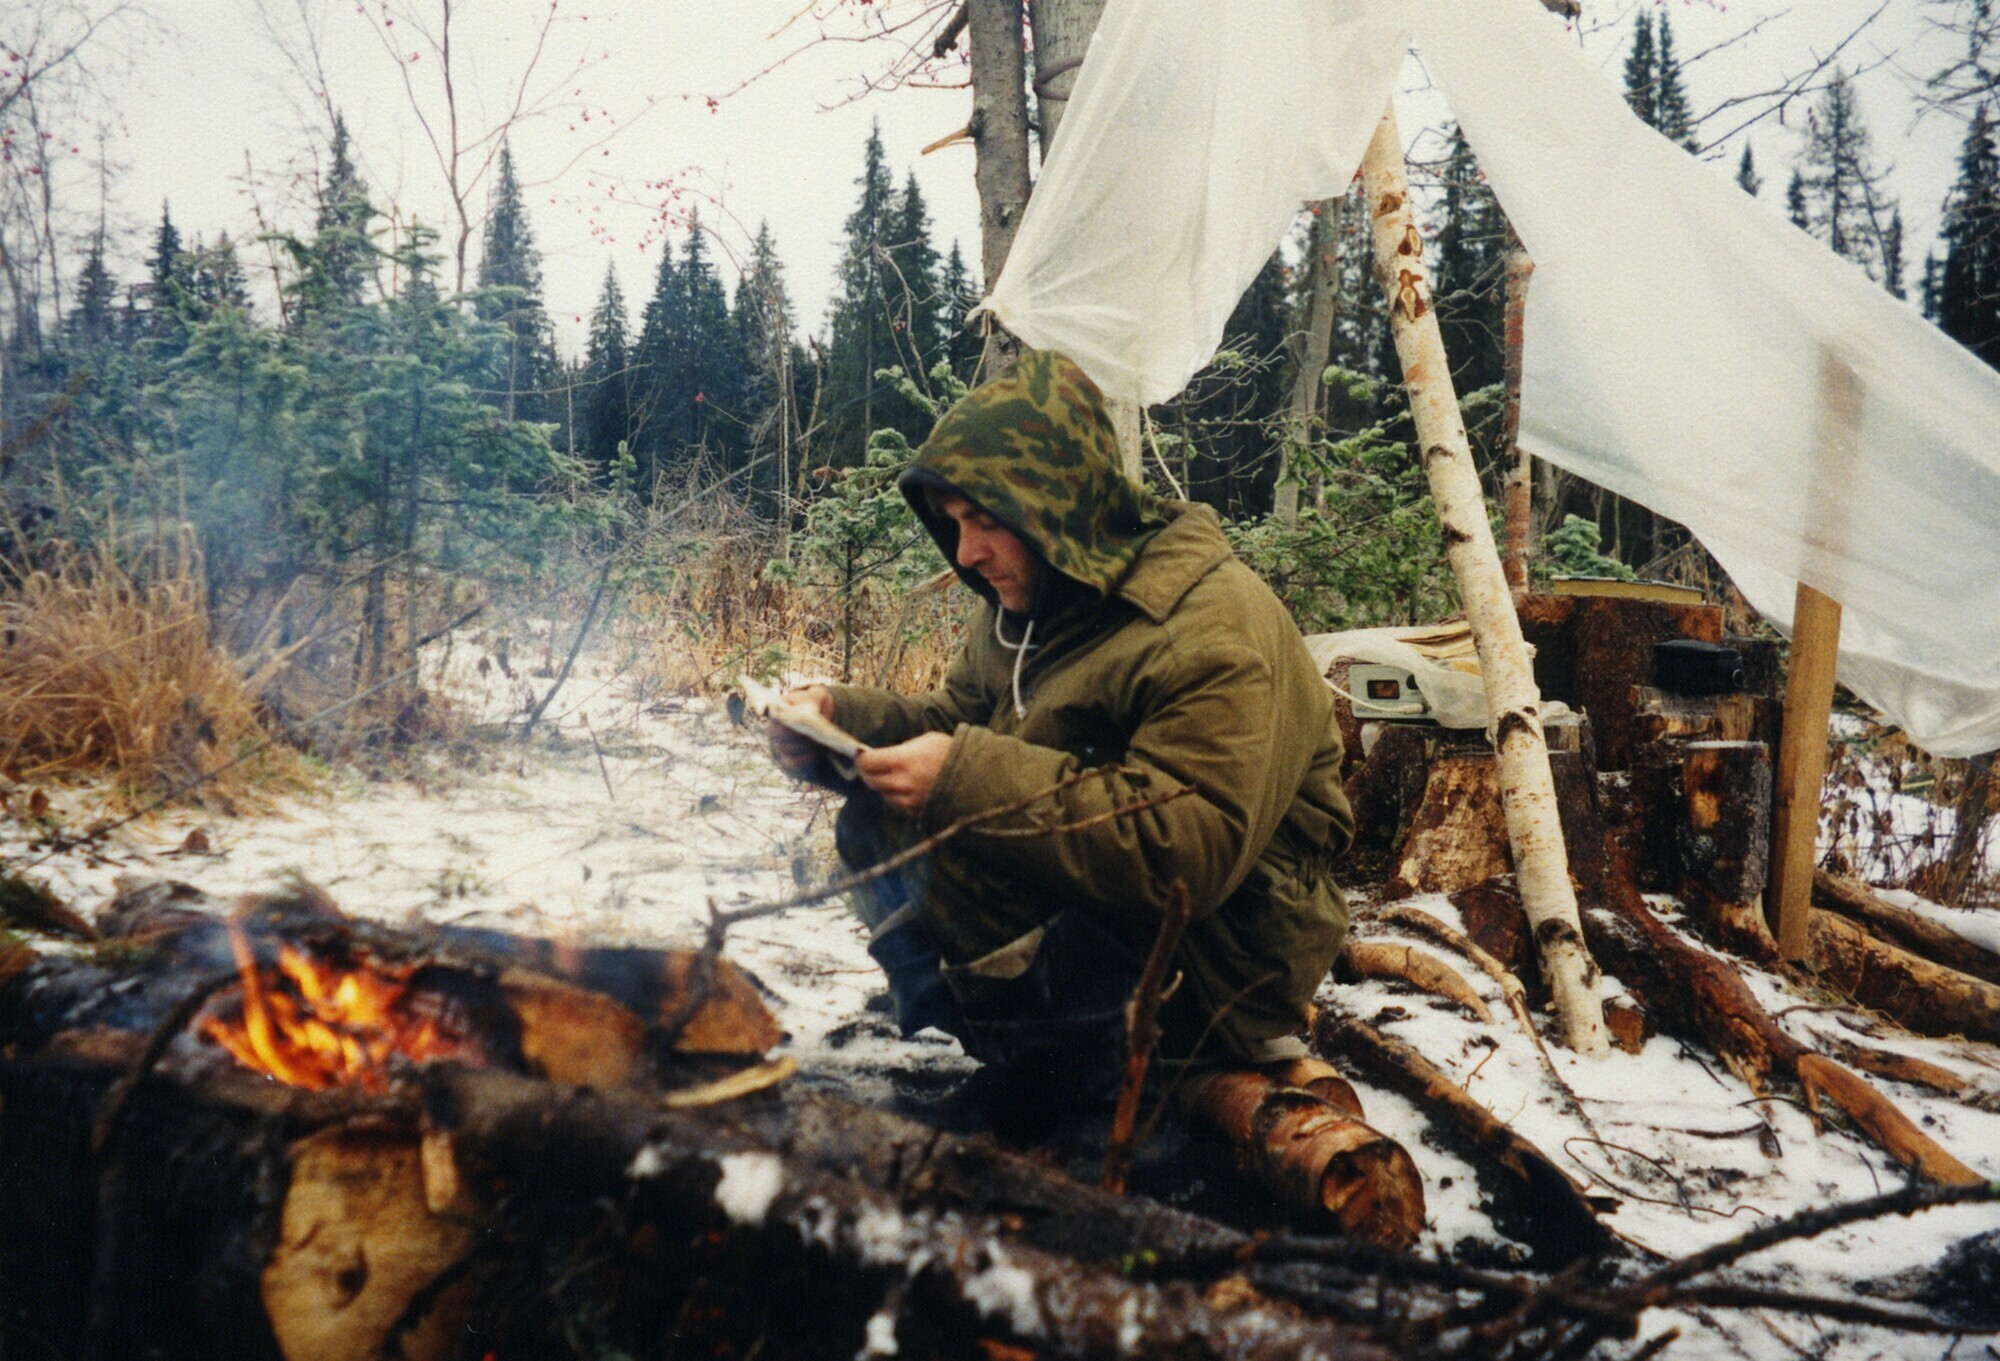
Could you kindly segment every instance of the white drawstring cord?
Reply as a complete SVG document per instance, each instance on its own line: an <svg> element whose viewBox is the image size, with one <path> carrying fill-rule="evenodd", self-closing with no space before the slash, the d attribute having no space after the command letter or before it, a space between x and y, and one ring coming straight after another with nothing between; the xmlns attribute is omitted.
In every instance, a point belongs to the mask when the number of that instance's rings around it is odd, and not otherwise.
<svg viewBox="0 0 2000 1361"><path fill-rule="evenodd" d="M1025 625L1022 639L1019 644L1010 643L1005 638L1001 628L1001 621L1004 610L996 606L994 620L994 632L996 640L1004 647L1015 651L1016 656L1011 679L1012 696L1015 708L1017 719L1024 719L1026 715L1025 705L1022 698L1021 679L1025 658L1031 646L1031 638L1035 622L1031 617Z"/></svg>

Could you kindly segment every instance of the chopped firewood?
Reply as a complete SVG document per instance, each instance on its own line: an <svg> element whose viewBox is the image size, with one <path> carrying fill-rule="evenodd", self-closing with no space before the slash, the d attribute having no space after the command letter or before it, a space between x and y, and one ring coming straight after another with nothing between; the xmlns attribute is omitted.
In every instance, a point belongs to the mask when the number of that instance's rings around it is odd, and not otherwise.
<svg viewBox="0 0 2000 1361"><path fill-rule="evenodd" d="M1483 1024L1494 1022L1489 1008L1462 976L1435 956L1408 945L1382 941L1358 941L1351 938L1344 944L1335 964L1342 978L1372 978L1398 981L1461 1006Z"/></svg>
<svg viewBox="0 0 2000 1361"><path fill-rule="evenodd" d="M1889 904L1858 881L1815 871L1812 897L1814 906L1866 926L1871 933L1914 954L1989 983L2000 985L2000 957L1947 927L1907 909Z"/></svg>
<svg viewBox="0 0 2000 1361"><path fill-rule="evenodd" d="M1357 1120L1365 1119L1359 1096L1351 1083L1330 1064L1319 1058L1306 1056L1276 1065L1267 1070L1277 1080L1315 1095L1337 1110Z"/></svg>
<svg viewBox="0 0 2000 1361"><path fill-rule="evenodd" d="M431 1212L427 1200L419 1149L412 1139L379 1131L335 1126L298 1142L292 1148L278 1236L261 1276L261 1300L286 1361L374 1361L387 1333L415 1296L468 1247L473 1231L468 1221ZM438 1299L401 1342L403 1355L413 1361L443 1361L453 1355L464 1325L467 1291L462 1287Z"/></svg>
<svg viewBox="0 0 2000 1361"><path fill-rule="evenodd" d="M1606 1025L1614 1044L1625 1052L1636 1055L1642 1051L1649 1029L1644 1012L1624 996L1605 1001Z"/></svg>
<svg viewBox="0 0 2000 1361"><path fill-rule="evenodd" d="M1816 910L1809 917L1812 969L1815 976L1866 1006L1885 1013L1909 1029L1926 1035L1959 1035L2000 1044L2000 986L1965 974L1875 938L1851 919Z"/></svg>
<svg viewBox="0 0 2000 1361"><path fill-rule="evenodd" d="M1235 1068L1192 1079L1182 1097L1198 1125L1220 1135L1230 1147L1240 1170L1278 1194L1288 1207L1328 1216L1345 1235L1400 1248L1413 1243L1424 1225L1423 1183L1413 1161L1400 1145L1314 1093L1290 1085L1268 1071Z"/></svg>
<svg viewBox="0 0 2000 1361"><path fill-rule="evenodd" d="M1610 1235L1597 1216L1616 1207L1615 1199L1590 1194L1533 1145L1479 1103L1408 1044L1380 1032L1358 1018L1326 1012L1315 1029L1319 1045L1346 1055L1434 1117L1482 1170L1482 1182L1493 1194L1492 1209L1514 1234L1557 1261L1566 1262L1604 1248ZM1496 1171L1503 1179L1489 1178Z"/></svg>

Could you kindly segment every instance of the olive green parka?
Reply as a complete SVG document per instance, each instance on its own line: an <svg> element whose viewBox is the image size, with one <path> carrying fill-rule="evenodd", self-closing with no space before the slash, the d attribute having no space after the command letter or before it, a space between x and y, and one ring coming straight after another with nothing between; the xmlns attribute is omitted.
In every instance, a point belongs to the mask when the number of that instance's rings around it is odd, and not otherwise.
<svg viewBox="0 0 2000 1361"><path fill-rule="evenodd" d="M924 833L1062 785L1080 771L1106 766L1107 773L1066 786L1034 810L1038 821L1085 826L1056 835L999 839L968 831L951 844L954 857L974 861L1039 919L1061 909L1097 913L1143 952L1150 945L1174 881L1186 882L1194 915L1175 962L1185 975L1180 1048L1256 1061L1295 1055L1309 1000L1329 968L1346 928L1346 911L1330 867L1352 838L1352 819L1338 780L1342 754L1330 694L1288 613L1261 579L1235 559L1208 507L1159 503L1123 476L1100 393L1069 359L1030 351L1007 373L975 390L943 418L899 481L949 560L955 560L956 524L933 509L930 492L961 494L995 516L1053 567L1029 618L1004 611L976 573L959 573L984 598L942 688L913 697L865 687L834 687L836 721L872 745L890 745L930 731L952 734L951 748L919 820ZM950 965L1004 942L951 933L952 903L939 903L941 946ZM1185 789L1192 792L1122 816L1095 818Z"/></svg>

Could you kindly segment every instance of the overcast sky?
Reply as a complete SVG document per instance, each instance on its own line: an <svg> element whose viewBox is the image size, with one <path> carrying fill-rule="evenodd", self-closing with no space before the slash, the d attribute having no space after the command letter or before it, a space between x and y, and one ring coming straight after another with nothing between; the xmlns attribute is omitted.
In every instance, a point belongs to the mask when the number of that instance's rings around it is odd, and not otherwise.
<svg viewBox="0 0 2000 1361"><path fill-rule="evenodd" d="M858 98L860 78L888 60L887 47L840 42L800 46L820 30L810 14L780 34L805 0L563 1L531 86L551 111L522 123L512 137L544 263L546 300L566 348L576 348L608 264L618 269L634 325L653 281L663 234L679 242L689 210L713 225L725 274L761 219L771 222L804 326L819 328L870 122L877 119L897 179L913 170L932 208L941 249L957 238L976 267L979 237L970 148L962 144L922 157L919 148L966 124L971 92L961 88L906 89ZM330 95L349 121L375 198L437 226L450 221L438 168L417 112L443 126L437 61L402 29L392 55L349 0L173 0L162 7L175 36L147 44L131 80L115 91L122 117L108 130L116 220L132 228L122 272L135 277L163 198L186 236L255 238L261 224L302 229L310 220L299 176L324 125L308 80L275 39L300 52L300 9L319 14L318 45ZM1950 50L1922 21L1933 0L1895 0L1841 55L1860 75L1863 111L1906 217L1912 290L1933 236L1962 130L1938 115L1918 119L1911 90ZM1879 7L1879 0L1668 1L1684 58L1751 31L1687 69L1695 110L1774 88L1833 48ZM546 0L457 0L460 125L476 137L511 103L540 28ZM1750 138L1775 213L1806 122L1798 105L1739 134L1710 156L1732 174L1743 138ZM1633 4L1588 0L1584 45L1611 81L1619 81ZM1758 102L1718 114L1702 128L1712 138L1765 106ZM742 82L793 52L794 57L745 89ZM1419 95L1404 121L1437 111ZM840 15L826 29L852 33L853 21ZM898 12L887 0L862 12Z"/></svg>

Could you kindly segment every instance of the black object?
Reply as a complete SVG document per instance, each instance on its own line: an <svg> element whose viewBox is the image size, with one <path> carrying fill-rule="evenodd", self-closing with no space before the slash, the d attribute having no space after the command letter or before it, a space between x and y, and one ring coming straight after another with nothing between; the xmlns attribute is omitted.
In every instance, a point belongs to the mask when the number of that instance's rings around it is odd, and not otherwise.
<svg viewBox="0 0 2000 1361"><path fill-rule="evenodd" d="M1654 644L1654 684L1656 688L1683 695L1712 695L1740 693L1746 689L1746 675L1741 653L1734 648L1690 640L1673 640Z"/></svg>

